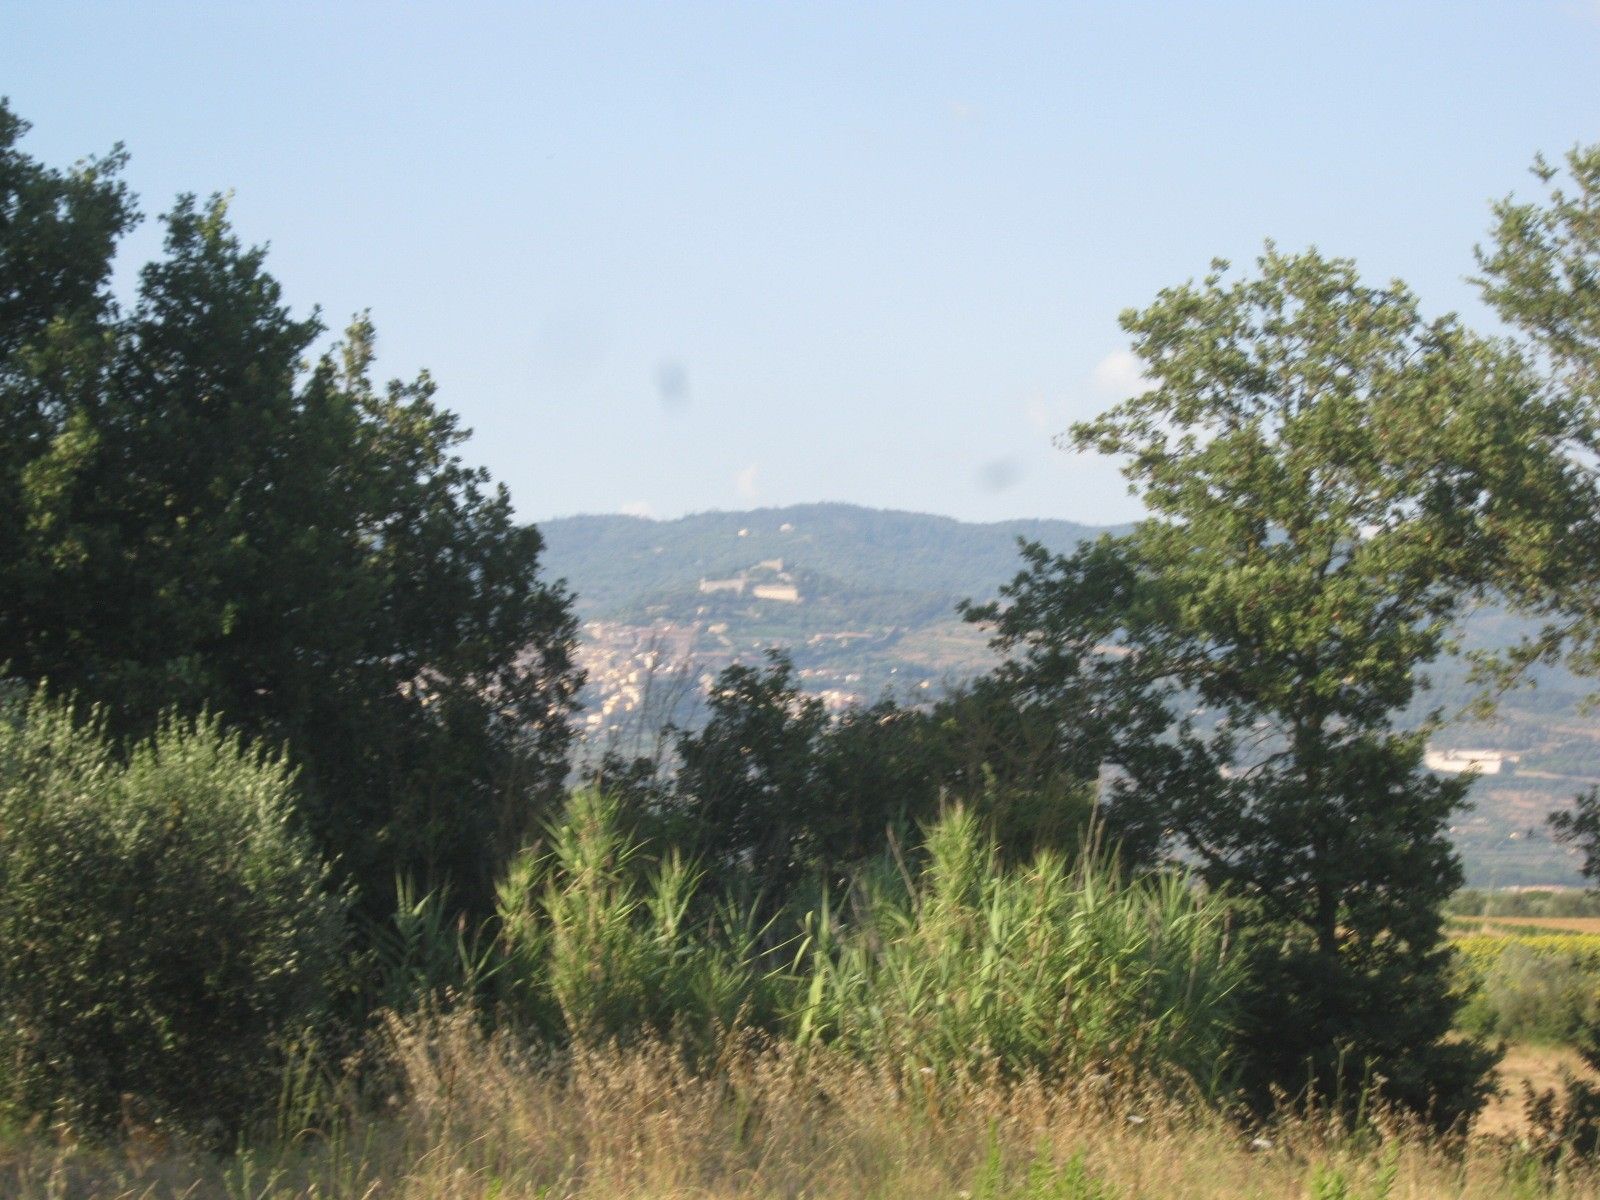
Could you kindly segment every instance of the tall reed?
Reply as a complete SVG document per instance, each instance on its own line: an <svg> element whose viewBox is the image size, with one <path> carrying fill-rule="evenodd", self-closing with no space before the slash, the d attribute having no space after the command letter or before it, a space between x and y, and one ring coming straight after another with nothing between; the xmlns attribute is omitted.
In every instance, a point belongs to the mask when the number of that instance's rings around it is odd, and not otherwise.
<svg viewBox="0 0 1600 1200"><path fill-rule="evenodd" d="M972 813L956 808L929 829L921 874L880 876L857 904L853 923L827 910L811 917L807 989L793 1026L801 1043L832 1043L864 1059L947 1075L987 1064L1005 1073L1065 1073L1115 1069L1184 1077L1215 1093L1224 1083L1241 962L1228 953L1226 906L1175 875L1131 883L1121 878L1109 857L1087 854L1077 863L1043 852L1027 867L1003 869L995 846Z"/></svg>
<svg viewBox="0 0 1600 1200"><path fill-rule="evenodd" d="M526 855L516 863L499 889L501 940L509 965L505 987L514 1012L528 1026L585 1045L667 1038L705 1053L742 1026L770 1023L778 1005L779 978L757 956L754 920L729 902L697 904L703 873L673 852L654 864L643 862L639 846L622 833L615 803L595 790L574 793L561 820L550 828L550 853Z"/></svg>

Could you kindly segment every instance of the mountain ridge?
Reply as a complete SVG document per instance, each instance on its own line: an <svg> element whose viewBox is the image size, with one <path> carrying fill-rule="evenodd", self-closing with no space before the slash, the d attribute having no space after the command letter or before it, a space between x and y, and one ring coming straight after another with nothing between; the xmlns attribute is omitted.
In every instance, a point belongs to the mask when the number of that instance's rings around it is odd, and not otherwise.
<svg viewBox="0 0 1600 1200"><path fill-rule="evenodd" d="M618 720L649 724L653 717L638 710L649 690L640 685L667 660L691 664L702 690L714 672L733 662L758 663L772 646L789 652L803 687L837 709L891 695L913 704L992 668L999 660L984 631L963 621L955 608L961 599L986 600L1021 570L1018 536L1066 553L1083 540L1129 528L1046 519L982 522L834 502L693 514L665 520L618 514L589 514L543 522L546 571L569 580L584 629L581 656L590 675L585 721L596 737ZM1538 687L1508 694L1488 722L1457 721L1436 732L1434 742L1448 760L1450 749L1487 750L1517 764L1473 784L1473 808L1451 830L1474 886L1578 882L1574 852L1551 844L1544 833L1544 814L1567 803L1600 772L1600 721L1582 714L1581 699L1594 685L1553 668L1538 669ZM1472 695L1464 663L1445 661L1428 670L1434 684L1399 722L1419 722L1434 704L1452 711ZM1470 616L1463 629L1468 645L1502 643L1522 632L1522 618L1487 610ZM768 578L780 574L796 587L796 598L717 587L741 576ZM756 570L779 559L777 571Z"/></svg>
<svg viewBox="0 0 1600 1200"><path fill-rule="evenodd" d="M874 590L937 594L955 600L989 598L1021 569L1018 537L1065 551L1087 538L1128 528L1045 518L1023 518L993 522L967 522L947 516L834 502L704 512L666 519L619 514L582 514L538 523L546 544L545 561L550 575L565 578L575 591L579 612L586 617L611 615L624 609L641 594L679 585L687 578L731 574L763 559L784 558L848 585Z"/></svg>

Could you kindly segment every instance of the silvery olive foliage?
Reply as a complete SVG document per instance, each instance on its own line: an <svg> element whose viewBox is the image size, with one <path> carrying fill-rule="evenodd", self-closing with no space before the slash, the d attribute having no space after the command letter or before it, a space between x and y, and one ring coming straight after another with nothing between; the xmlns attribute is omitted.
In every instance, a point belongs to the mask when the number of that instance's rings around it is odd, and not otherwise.
<svg viewBox="0 0 1600 1200"><path fill-rule="evenodd" d="M122 754L106 736L98 713L79 720L68 706L41 694L0 701L0 1063L0 1106L16 1115L44 1114L90 1132L134 1124L169 1124L193 1132L234 1128L276 1095L287 1050L321 1031L344 948L345 900L329 888L326 869L294 819L293 772L283 759L224 731L216 718L164 719L153 735Z"/></svg>

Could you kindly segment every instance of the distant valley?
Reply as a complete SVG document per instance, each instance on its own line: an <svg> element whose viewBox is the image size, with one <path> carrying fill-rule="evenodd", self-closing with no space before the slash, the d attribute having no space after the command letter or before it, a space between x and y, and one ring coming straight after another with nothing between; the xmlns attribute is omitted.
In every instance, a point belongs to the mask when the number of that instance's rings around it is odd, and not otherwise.
<svg viewBox="0 0 1600 1200"><path fill-rule="evenodd" d="M1061 551L1115 528L1046 520L973 524L935 516L832 503L691 515L671 522L619 515L565 517L541 523L548 573L569 581L583 625L583 660L590 676L584 720L591 749L607 744L645 751L664 720L692 723L706 683L729 662L759 662L768 647L782 647L792 656L805 687L835 707L872 702L887 693L911 703L990 668L997 661L982 632L960 620L955 607L962 599L990 599L1019 570L1018 537ZM1574 856L1543 836L1543 814L1600 779L1600 717L1580 710L1586 683L1547 669L1532 687L1505 697L1492 723L1455 723L1434 740L1432 761L1447 770L1474 761L1484 773L1473 788L1475 807L1453 829L1475 887L1578 882ZM1458 663L1435 669L1435 686L1423 703L1455 713L1472 696ZM1469 646L1511 641L1524 626L1492 612L1469 621L1463 638Z"/></svg>

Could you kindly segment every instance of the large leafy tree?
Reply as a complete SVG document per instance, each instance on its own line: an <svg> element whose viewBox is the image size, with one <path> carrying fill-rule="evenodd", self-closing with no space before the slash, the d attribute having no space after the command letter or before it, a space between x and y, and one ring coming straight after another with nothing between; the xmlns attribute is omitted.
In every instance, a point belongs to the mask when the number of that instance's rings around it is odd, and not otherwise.
<svg viewBox="0 0 1600 1200"><path fill-rule="evenodd" d="M1505 198L1495 205L1491 244L1477 251L1482 295L1523 340L1529 358L1540 366L1550 389L1578 412L1568 449L1575 468L1593 474L1600 459L1600 148L1599 144L1570 150L1560 167L1536 158L1532 171L1545 193L1538 199ZM1600 554L1600 508L1593 508L1574 522L1571 535L1542 544L1517 595L1523 606L1547 619L1540 634L1501 657L1496 665L1509 675L1533 662L1564 660L1581 674L1600 675ZM1579 795L1572 810L1551 817L1558 837L1577 845L1584 852L1586 876L1600 884L1600 789Z"/></svg>
<svg viewBox="0 0 1600 1200"><path fill-rule="evenodd" d="M983 821L1005 857L1023 861L1040 849L1077 847L1090 821L1089 807L1097 762L1088 761L1053 713L1036 706L1018 706L1014 692L990 679L979 679L925 708L906 707L890 697L830 715L821 701L802 692L791 658L772 650L764 667L735 663L721 672L710 691L704 724L673 736L676 772L663 781L656 761L609 759L600 772L602 786L623 796L627 813L668 840L693 847L722 883L753 887L777 904L818 881L837 886L888 849L890 833L915 843L920 827L931 824L947 804L962 804Z"/></svg>
<svg viewBox="0 0 1600 1200"><path fill-rule="evenodd" d="M1242 897L1256 966L1246 1075L1263 1100L1275 1088L1349 1096L1377 1078L1386 1096L1448 1123L1480 1103L1492 1055L1475 1043L1449 1040L1454 1009L1438 907L1462 879L1446 826L1464 800L1465 783L1434 778L1422 768L1423 733L1393 727L1423 682L1418 669L1448 650L1451 626L1467 604L1494 591L1582 500L1587 482L1560 450L1572 431L1571 408L1549 399L1518 358L1445 320L1426 321L1403 286L1368 287L1346 261L1267 248L1254 277L1230 281L1226 265L1122 318L1148 378L1148 391L1071 432L1074 446L1125 457L1125 473L1151 514L1131 531L1055 557L1036 545L1001 603L972 613L995 624L1011 687L1065 711L1095 753L1117 768L1104 816L1130 855L1182 854L1212 883Z"/></svg>
<svg viewBox="0 0 1600 1200"><path fill-rule="evenodd" d="M669 809L684 828L680 831L724 883L742 878L780 903L791 887L829 856L826 846L839 804L818 794L819 770L829 721L822 700L801 694L790 660L779 651L772 651L767 669L735 663L720 674L709 696L707 718L700 730L680 733L675 743L679 764Z"/></svg>
<svg viewBox="0 0 1600 1200"><path fill-rule="evenodd" d="M560 784L577 675L572 660L575 626L566 592L539 577L540 534L515 522L506 492L458 457L466 431L436 403L431 380L373 385L374 329L359 317L338 346L309 362L321 324L291 316L258 248L243 247L229 227L224 201L181 198L166 217L165 253L143 269L125 311L108 292L111 254L136 212L117 176L119 154L63 172L37 164L16 147L26 126L0 106L0 503L0 659L15 674L105 704L118 733L142 735L166 708L211 709L250 735L287 743L300 767L305 813L322 846L375 910L391 902L396 873L450 886L464 907L487 905L495 864L526 835L542 797Z"/></svg>

